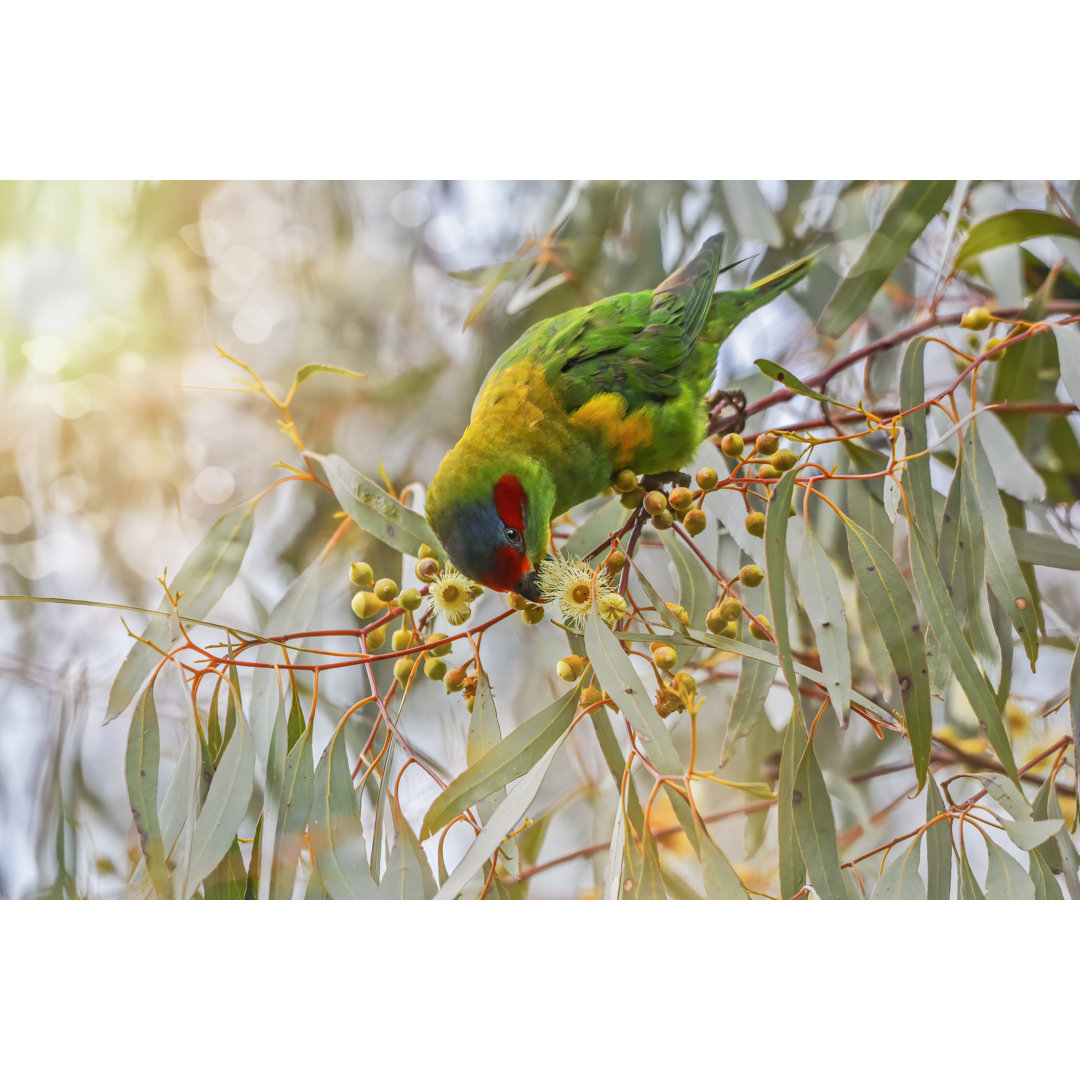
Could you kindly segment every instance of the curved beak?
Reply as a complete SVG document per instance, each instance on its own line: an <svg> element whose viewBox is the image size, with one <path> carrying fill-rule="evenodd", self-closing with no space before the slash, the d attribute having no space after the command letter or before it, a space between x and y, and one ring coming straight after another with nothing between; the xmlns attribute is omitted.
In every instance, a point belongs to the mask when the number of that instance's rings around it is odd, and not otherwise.
<svg viewBox="0 0 1080 1080"><path fill-rule="evenodd" d="M531 568L514 587L513 591L529 600L536 602L540 602L542 598L539 590L538 575L536 568Z"/></svg>

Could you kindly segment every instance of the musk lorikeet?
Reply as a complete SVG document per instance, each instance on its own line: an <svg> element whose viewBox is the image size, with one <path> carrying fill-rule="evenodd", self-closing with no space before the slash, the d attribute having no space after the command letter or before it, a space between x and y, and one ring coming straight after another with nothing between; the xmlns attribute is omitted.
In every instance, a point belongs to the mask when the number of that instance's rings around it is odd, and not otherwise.
<svg viewBox="0 0 1080 1080"><path fill-rule="evenodd" d="M800 281L812 264L805 258L744 289L715 293L724 235L709 238L698 253L653 290L615 295L535 324L497 360L478 393L467 430L441 463L428 491L425 513L454 565L467 576L489 588L539 599L535 567L550 549L550 520L610 486L614 475L625 468L640 474L674 471L691 459L706 435L709 392L719 346L743 318Z"/></svg>

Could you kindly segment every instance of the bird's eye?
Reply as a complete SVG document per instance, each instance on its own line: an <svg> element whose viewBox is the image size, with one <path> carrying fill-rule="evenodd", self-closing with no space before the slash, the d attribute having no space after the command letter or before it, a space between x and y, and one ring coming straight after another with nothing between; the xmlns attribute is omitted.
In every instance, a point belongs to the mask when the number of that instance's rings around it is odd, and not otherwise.
<svg viewBox="0 0 1080 1080"><path fill-rule="evenodd" d="M507 541L512 545L516 547L520 545L522 541L521 535L516 529L509 527L505 529L504 534Z"/></svg>

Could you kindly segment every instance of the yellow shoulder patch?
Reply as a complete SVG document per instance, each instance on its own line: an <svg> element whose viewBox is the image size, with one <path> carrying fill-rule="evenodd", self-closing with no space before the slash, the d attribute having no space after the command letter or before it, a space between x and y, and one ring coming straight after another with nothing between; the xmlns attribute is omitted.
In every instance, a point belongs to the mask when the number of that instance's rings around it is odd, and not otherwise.
<svg viewBox="0 0 1080 1080"><path fill-rule="evenodd" d="M627 414L627 401L618 393L603 393L594 396L571 415L571 422L581 427L592 429L601 433L613 455L616 468L621 468L629 462L640 448L650 443L653 435L653 427L650 417L643 408Z"/></svg>

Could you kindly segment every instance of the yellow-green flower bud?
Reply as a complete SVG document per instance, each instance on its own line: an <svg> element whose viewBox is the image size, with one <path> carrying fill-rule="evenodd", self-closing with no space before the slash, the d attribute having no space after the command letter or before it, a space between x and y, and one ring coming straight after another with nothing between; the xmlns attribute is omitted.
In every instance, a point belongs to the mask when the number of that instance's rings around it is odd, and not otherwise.
<svg viewBox="0 0 1080 1080"><path fill-rule="evenodd" d="M361 619L368 619L381 610L382 606L372 592L362 591L354 595L351 602L352 611Z"/></svg>
<svg viewBox="0 0 1080 1080"><path fill-rule="evenodd" d="M378 626L369 631L366 635L366 646L369 651L375 651L379 649L384 645L386 638L386 631L385 626Z"/></svg>
<svg viewBox="0 0 1080 1080"><path fill-rule="evenodd" d="M433 558L423 558L416 564L414 572L418 580L425 583L430 583L439 575L439 563Z"/></svg>
<svg viewBox="0 0 1080 1080"><path fill-rule="evenodd" d="M410 587L403 590L398 598L398 603L404 610L411 611L418 610L424 600L420 592L414 588Z"/></svg>
<svg viewBox="0 0 1080 1080"><path fill-rule="evenodd" d="M719 481L718 473L713 467L702 467L697 473L695 479L699 488L704 491L710 490L716 487Z"/></svg>
<svg viewBox="0 0 1080 1080"><path fill-rule="evenodd" d="M988 339L984 351L984 355L1004 344L1006 339L994 338ZM1003 354L1004 350L994 355L987 358L991 361L996 361L1000 359Z"/></svg>
<svg viewBox="0 0 1080 1080"><path fill-rule="evenodd" d="M719 636L734 639L738 637L738 631L737 624L729 621L719 632Z"/></svg>
<svg viewBox="0 0 1080 1080"><path fill-rule="evenodd" d="M993 320L990 311L984 307L976 307L968 310L964 315L960 322L960 327L975 331L980 331L985 329L990 325Z"/></svg>
<svg viewBox="0 0 1080 1080"><path fill-rule="evenodd" d="M567 682L574 682L580 677L586 666L587 662L585 658L572 653L558 661L557 668L557 673L560 679Z"/></svg>
<svg viewBox="0 0 1080 1080"><path fill-rule="evenodd" d="M593 685L591 685L582 689L579 699L579 704L581 708L587 708L603 700L606 696L601 689Z"/></svg>
<svg viewBox="0 0 1080 1080"><path fill-rule="evenodd" d="M622 570L626 563L626 555L620 550L614 550L607 556L602 565L609 576L613 576L617 574Z"/></svg>
<svg viewBox="0 0 1080 1080"><path fill-rule="evenodd" d="M668 499L662 491L652 490L645 493L643 500L643 505L646 512L651 516L655 516L667 510L668 506Z"/></svg>
<svg viewBox="0 0 1080 1080"><path fill-rule="evenodd" d="M757 621L749 624L750 634L758 640L768 640L771 628L771 624L766 616L762 615L757 617Z"/></svg>
<svg viewBox="0 0 1080 1080"><path fill-rule="evenodd" d="M394 676L403 687L407 682L413 669L415 657L401 657L395 662L394 669Z"/></svg>
<svg viewBox="0 0 1080 1080"><path fill-rule="evenodd" d="M621 496L620 501L621 505L627 509L635 509L643 503L644 493L640 488L633 491L625 493Z"/></svg>
<svg viewBox="0 0 1080 1080"><path fill-rule="evenodd" d="M398 584L391 579L387 578L383 578L376 582L373 591L378 600L388 604L397 596L398 590Z"/></svg>
<svg viewBox="0 0 1080 1080"><path fill-rule="evenodd" d="M437 559L437 553L431 546L426 543L422 543L419 548L417 555L417 558L421 561L425 559Z"/></svg>
<svg viewBox="0 0 1080 1080"><path fill-rule="evenodd" d="M722 617L726 621L735 621L739 619L743 612L743 606L740 600L734 597L728 597L719 606L719 611Z"/></svg>
<svg viewBox="0 0 1080 1080"><path fill-rule="evenodd" d="M392 650L396 652L409 648L413 641L413 635L411 630L402 628L395 631L392 636L391 641Z"/></svg>
<svg viewBox="0 0 1080 1080"><path fill-rule="evenodd" d="M628 493L634 491L638 486L638 479L637 475L633 470L627 469L621 469L613 478L612 484L615 489L622 493Z"/></svg>
<svg viewBox="0 0 1080 1080"><path fill-rule="evenodd" d="M448 655L452 648L452 643L438 644L430 650L430 655L436 657L440 657ZM429 635L427 642L429 645L434 642L442 642L447 638L447 634L439 632Z"/></svg>
<svg viewBox="0 0 1080 1080"><path fill-rule="evenodd" d="M449 670L443 679L443 683L447 693L449 694L457 692L461 690L464 684L466 675L463 669L458 666Z"/></svg>
<svg viewBox="0 0 1080 1080"><path fill-rule="evenodd" d="M682 692L687 696L691 696L696 692L697 686L696 681L693 676L684 671L679 673L674 677L673 684L676 690Z"/></svg>
<svg viewBox="0 0 1080 1080"><path fill-rule="evenodd" d="M666 607L677 619L683 626L689 626L689 617L684 607L678 604L671 602L667 602Z"/></svg>
<svg viewBox="0 0 1080 1080"><path fill-rule="evenodd" d="M745 519L745 526L749 534L755 537L763 537L765 529L766 519L764 513L759 511L749 514Z"/></svg>
<svg viewBox="0 0 1080 1080"><path fill-rule="evenodd" d="M430 656L425 660L424 667L424 673L425 677L432 681L442 681L447 672L447 666L444 660Z"/></svg>
<svg viewBox="0 0 1080 1080"><path fill-rule="evenodd" d="M671 528L675 520L674 514L669 510L665 510L660 513L652 516L650 520L653 527L658 530L667 530Z"/></svg>
<svg viewBox="0 0 1080 1080"><path fill-rule="evenodd" d="M732 432L727 434L721 439L720 446L722 453L726 456L732 458L739 458L743 455L745 447L743 438L740 434Z"/></svg>
<svg viewBox="0 0 1080 1080"><path fill-rule="evenodd" d="M722 615L719 607L716 607L709 611L706 617L706 627L711 633L720 634L727 625L727 621Z"/></svg>
<svg viewBox="0 0 1080 1080"><path fill-rule="evenodd" d="M544 608L541 604L528 603L521 613L523 620L529 625L536 625L544 619Z"/></svg>
<svg viewBox="0 0 1080 1080"><path fill-rule="evenodd" d="M668 497L668 502L672 509L678 512L689 510L693 503L693 496L688 488L680 486L672 489Z"/></svg>
<svg viewBox="0 0 1080 1080"><path fill-rule="evenodd" d="M699 509L695 508L687 511L683 521L683 525L687 533L692 537L698 535L705 530L707 523L707 519L705 513Z"/></svg>
<svg viewBox="0 0 1080 1080"><path fill-rule="evenodd" d="M370 589L374 580L372 567L367 562L350 562L350 580L353 585L360 589Z"/></svg>
<svg viewBox="0 0 1080 1080"><path fill-rule="evenodd" d="M788 448L784 448L779 450L771 456L770 462L777 471L782 473L792 468L798 460L798 456L795 452Z"/></svg>
<svg viewBox="0 0 1080 1080"><path fill-rule="evenodd" d="M760 477L764 479L778 479L782 474L776 467L768 463L760 464L758 471Z"/></svg>
<svg viewBox="0 0 1080 1080"><path fill-rule="evenodd" d="M752 588L760 585L764 578L764 572L757 564L751 564L741 568L739 575L739 579L743 585Z"/></svg>
<svg viewBox="0 0 1080 1080"><path fill-rule="evenodd" d="M779 436L774 432L767 432L758 436L755 443L755 452L760 456L766 457L775 453L779 446Z"/></svg>
<svg viewBox="0 0 1080 1080"><path fill-rule="evenodd" d="M678 656L676 650L670 646L666 645L652 647L653 660L657 667L663 670L669 671L673 669L678 662Z"/></svg>

